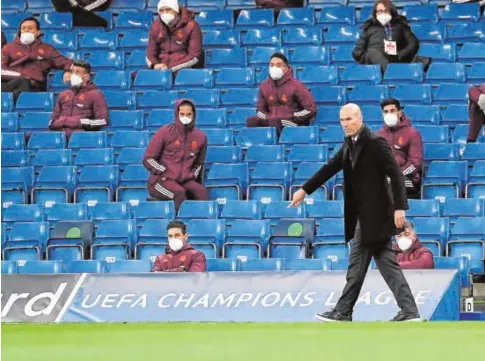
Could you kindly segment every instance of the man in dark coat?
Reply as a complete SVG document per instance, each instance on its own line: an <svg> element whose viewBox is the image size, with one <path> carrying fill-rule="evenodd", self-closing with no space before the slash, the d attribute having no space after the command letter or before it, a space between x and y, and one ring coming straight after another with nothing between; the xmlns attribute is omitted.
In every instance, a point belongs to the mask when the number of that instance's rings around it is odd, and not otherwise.
<svg viewBox="0 0 485 361"><path fill-rule="evenodd" d="M387 1L379 1L374 4L372 15L362 26L363 32L358 41L352 53L354 59L361 64L379 64L383 73L384 73L389 63L409 63L413 60L419 49L419 41L411 30L405 17L398 15L396 7L391 3Z"/></svg>
<svg viewBox="0 0 485 361"><path fill-rule="evenodd" d="M316 315L318 319L325 321L351 321L353 308L357 300L371 260L374 256L377 267L394 295L401 310L392 321L404 321L419 320L418 310L409 286L396 260L391 239L397 228L403 227L405 223L405 211L408 207L403 175L385 139L375 134L363 123L361 109L355 104L348 104L341 108L340 118L346 137L345 142L333 158L325 165L294 194L291 206L299 206L307 195L312 193L333 176L343 169L344 173L345 225L345 241L348 242L353 238L349 267L347 273L347 283L334 310Z"/></svg>

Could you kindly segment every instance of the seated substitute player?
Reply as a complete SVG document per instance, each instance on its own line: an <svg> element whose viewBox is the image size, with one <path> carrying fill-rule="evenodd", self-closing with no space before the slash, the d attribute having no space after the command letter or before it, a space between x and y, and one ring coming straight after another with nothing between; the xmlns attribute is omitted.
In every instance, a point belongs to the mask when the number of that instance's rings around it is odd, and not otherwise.
<svg viewBox="0 0 485 361"><path fill-rule="evenodd" d="M430 269L434 268L433 254L429 249L422 245L417 236L412 223L407 221L401 231L396 237L396 242L393 246L393 249L396 255L397 262L402 269Z"/></svg>

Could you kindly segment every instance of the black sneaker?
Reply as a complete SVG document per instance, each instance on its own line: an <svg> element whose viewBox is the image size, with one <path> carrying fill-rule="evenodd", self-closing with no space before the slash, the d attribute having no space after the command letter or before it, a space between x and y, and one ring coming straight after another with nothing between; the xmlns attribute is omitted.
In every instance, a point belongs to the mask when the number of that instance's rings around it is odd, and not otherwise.
<svg viewBox="0 0 485 361"><path fill-rule="evenodd" d="M397 315L390 321L395 322L419 322L421 321L420 316L418 313L408 313L403 311L399 311Z"/></svg>
<svg viewBox="0 0 485 361"><path fill-rule="evenodd" d="M352 320L352 314L342 314L338 311L335 309L331 310L324 313L319 313L315 314L315 316L318 320L326 322L351 322Z"/></svg>

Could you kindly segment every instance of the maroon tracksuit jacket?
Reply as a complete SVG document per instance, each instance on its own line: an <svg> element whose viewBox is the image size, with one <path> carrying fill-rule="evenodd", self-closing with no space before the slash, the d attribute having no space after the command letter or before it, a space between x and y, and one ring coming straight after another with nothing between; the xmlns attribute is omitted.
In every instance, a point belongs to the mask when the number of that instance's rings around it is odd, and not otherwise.
<svg viewBox="0 0 485 361"><path fill-rule="evenodd" d="M393 152L395 158L400 167L405 178L405 184L407 189L420 189L421 174L423 159L423 147L421 135L418 130L412 127L410 120L404 113L399 122L395 127L391 128L386 125L383 126L377 133L386 139Z"/></svg>
<svg viewBox="0 0 485 361"><path fill-rule="evenodd" d="M207 190L196 181L203 167L207 150L207 137L203 132L195 128L196 116L195 110L193 121L187 127L181 123L178 116L180 104L187 100L181 99L176 102L175 109L175 119L174 123L161 127L152 138L145 153L143 164L150 171L151 175L148 181L148 189L151 196L157 198L165 200L174 200L177 210L184 199L208 200Z"/></svg>
<svg viewBox="0 0 485 361"><path fill-rule="evenodd" d="M174 73L183 68L192 68L202 60L202 34L198 23L194 20L195 16L193 12L181 6L179 15L170 26L166 26L158 17L154 22L150 30L147 54L147 65L151 68L160 63L166 64Z"/></svg>
<svg viewBox="0 0 485 361"><path fill-rule="evenodd" d="M485 114L478 105L478 100L481 94L485 94L485 83L480 87L471 87L469 91L469 122L470 120L469 130L468 141L476 141L482 126L485 122Z"/></svg>
<svg viewBox="0 0 485 361"><path fill-rule="evenodd" d="M398 263L402 269L430 269L434 268L434 262L432 253L429 249L422 245L419 239L415 239L411 247L407 251L403 251L396 245L398 244L393 244L393 249L396 255L396 259Z"/></svg>
<svg viewBox="0 0 485 361"><path fill-rule="evenodd" d="M70 136L72 132L79 131L86 131L99 130L108 124L108 108L103 94L93 83L89 83L85 86L80 88L71 88L64 91L58 95L49 128L53 130L66 132L66 136Z"/></svg>
<svg viewBox="0 0 485 361"><path fill-rule="evenodd" d="M44 43L37 39L31 45L25 45L21 43L18 35L14 41L9 43L3 47L1 52L2 56L1 59L2 79L3 77L3 71L7 70L11 72L16 72L21 76L32 80L33 87L40 90L45 89L45 83L48 72L53 69L58 69L66 71L70 69L72 65L72 61L61 54L50 44Z"/></svg>
<svg viewBox="0 0 485 361"><path fill-rule="evenodd" d="M175 252L168 248L165 254L159 255L156 259L152 271L155 272L205 272L207 267L206 258L203 252L195 250L190 244L186 244L183 249L178 252Z"/></svg>
<svg viewBox="0 0 485 361"><path fill-rule="evenodd" d="M277 11L279 11L284 8L297 7L302 7L303 5L303 1L299 0L256 0L256 4L258 7L265 8L272 8L276 10Z"/></svg>
<svg viewBox="0 0 485 361"><path fill-rule="evenodd" d="M257 106L257 115L247 119L247 127L257 127L268 126L277 128L279 134L282 128L286 126L292 127L305 125L309 125L316 114L316 104L310 92L306 89L304 85L293 77L293 72L290 67L280 80L275 81L269 77L259 86L259 94Z"/></svg>

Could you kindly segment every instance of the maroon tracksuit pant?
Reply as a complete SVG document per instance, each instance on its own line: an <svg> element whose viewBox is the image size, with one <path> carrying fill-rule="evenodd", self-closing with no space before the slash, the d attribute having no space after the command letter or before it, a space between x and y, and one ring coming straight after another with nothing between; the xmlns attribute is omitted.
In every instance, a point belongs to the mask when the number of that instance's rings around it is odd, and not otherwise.
<svg viewBox="0 0 485 361"><path fill-rule="evenodd" d="M166 180L160 179L152 185L149 185L148 189L150 196L163 200L173 200L177 211L184 200L208 200L208 192L202 185L194 180L190 180L180 184L172 180Z"/></svg>
<svg viewBox="0 0 485 361"><path fill-rule="evenodd" d="M280 119L272 117L266 119L262 119L256 116L252 116L247 118L246 122L246 126L249 127L275 127L277 132L278 137L280 135L283 127Z"/></svg>

